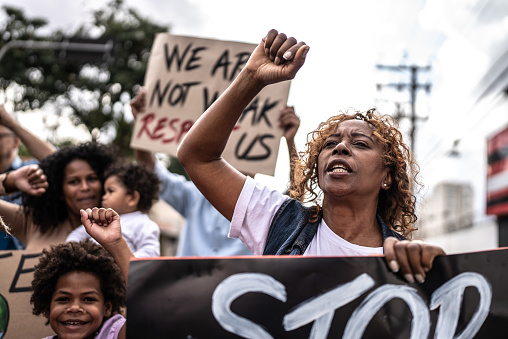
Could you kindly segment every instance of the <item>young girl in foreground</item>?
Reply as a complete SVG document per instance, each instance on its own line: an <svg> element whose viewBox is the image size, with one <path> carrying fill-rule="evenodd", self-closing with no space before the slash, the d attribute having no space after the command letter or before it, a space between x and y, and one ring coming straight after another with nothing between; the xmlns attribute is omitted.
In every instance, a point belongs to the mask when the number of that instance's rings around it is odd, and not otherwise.
<svg viewBox="0 0 508 339"><path fill-rule="evenodd" d="M126 302L126 286L124 278L118 266L110 255L99 245L90 241L78 243L68 243L52 246L50 250L43 250L43 254L35 268L32 290L31 302L33 306L33 314L45 316L56 335L44 338L63 339L71 338L88 339L113 339L126 337L126 320L120 313Z"/></svg>

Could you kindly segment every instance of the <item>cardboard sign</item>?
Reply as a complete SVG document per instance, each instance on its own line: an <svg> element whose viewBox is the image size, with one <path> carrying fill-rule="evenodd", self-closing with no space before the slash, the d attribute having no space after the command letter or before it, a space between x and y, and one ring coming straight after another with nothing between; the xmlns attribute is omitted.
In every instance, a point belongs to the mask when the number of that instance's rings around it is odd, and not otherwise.
<svg viewBox="0 0 508 339"><path fill-rule="evenodd" d="M41 316L36 316L32 314L32 306L30 303L31 292L30 292L33 275L33 267L37 264L40 253L35 253L24 251L0 251L0 263L1 267L0 282L0 339L7 339L32 338L42 338L54 334L50 326L45 326L46 318Z"/></svg>
<svg viewBox="0 0 508 339"><path fill-rule="evenodd" d="M179 144L193 124L230 84L245 65L256 45L244 43L179 36L162 33L157 35L152 48L145 78L145 86L147 91L145 112L137 117L131 141L131 147L153 151L160 151L175 156ZM281 108L286 105L289 93L290 81L267 86L256 96L243 113L231 135L223 156L232 165L241 171L251 174L259 173L273 175L275 168L282 131L278 126L278 119Z"/></svg>
<svg viewBox="0 0 508 339"><path fill-rule="evenodd" d="M438 257L424 284L408 284L401 275L390 272L383 257L246 257L228 258L137 260L131 261L129 276L127 338L366 338L505 338L508 334L508 289L506 285L508 249Z"/></svg>

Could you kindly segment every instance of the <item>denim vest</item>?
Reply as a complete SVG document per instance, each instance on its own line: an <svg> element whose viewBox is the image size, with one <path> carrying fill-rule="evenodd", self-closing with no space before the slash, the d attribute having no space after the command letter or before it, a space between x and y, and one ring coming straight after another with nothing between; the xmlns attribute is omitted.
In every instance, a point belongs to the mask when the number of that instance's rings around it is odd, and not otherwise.
<svg viewBox="0 0 508 339"><path fill-rule="evenodd" d="M287 199L281 206L276 213L271 223L263 255L299 255L303 254L317 232L318 227L322 219L322 209L319 213L316 222L308 222L315 211L311 208L303 206L300 202L294 199ZM389 228L377 214L377 219L382 231L383 240L389 237L394 237L400 240L406 240L406 238Z"/></svg>

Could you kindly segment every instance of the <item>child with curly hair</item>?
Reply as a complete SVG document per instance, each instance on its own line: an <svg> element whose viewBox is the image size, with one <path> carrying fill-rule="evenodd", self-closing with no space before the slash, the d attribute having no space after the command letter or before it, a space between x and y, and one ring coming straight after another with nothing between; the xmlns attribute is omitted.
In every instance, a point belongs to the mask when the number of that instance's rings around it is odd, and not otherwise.
<svg viewBox="0 0 508 339"><path fill-rule="evenodd" d="M112 166L105 171L104 193L102 200L102 207L114 209L120 215L122 226L122 235L126 240L130 248L136 257L155 257L160 256L160 230L158 225L153 221L146 214L158 197L160 183L156 174L145 166L134 163L124 162ZM77 242L92 238L87 233L84 227L80 226L69 234L66 240L68 242L73 241Z"/></svg>
<svg viewBox="0 0 508 339"><path fill-rule="evenodd" d="M113 258L103 247L91 241L66 243L57 245L52 245L50 249L44 249L38 263L35 267L34 276L32 283L32 295L30 301L33 306L33 315L44 315L56 335L43 338L47 339L70 338L96 339L105 338L126 338L126 320L120 311L126 306L126 281L119 267L115 262Z"/></svg>

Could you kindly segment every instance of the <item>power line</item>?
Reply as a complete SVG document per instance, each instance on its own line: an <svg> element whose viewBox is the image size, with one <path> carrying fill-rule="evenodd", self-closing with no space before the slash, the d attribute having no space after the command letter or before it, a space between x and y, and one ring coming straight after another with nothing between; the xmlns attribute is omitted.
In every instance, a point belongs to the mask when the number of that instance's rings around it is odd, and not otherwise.
<svg viewBox="0 0 508 339"><path fill-rule="evenodd" d="M463 121L466 122L461 129L462 134L454 136L454 140L441 136L437 143L431 151L429 151L423 159L423 163L430 164L434 163L434 161L448 155L450 151L451 144L455 144L459 141L466 139L470 136L470 132L474 129L478 129L481 124L486 121L487 117L493 113L496 106L507 99L503 93L498 93L488 102L482 107L479 106L479 101L465 113L463 113ZM499 123L503 124L507 121L496 121Z"/></svg>
<svg viewBox="0 0 508 339"><path fill-rule="evenodd" d="M380 90L384 87L395 87L399 92L403 90L409 90L410 96L410 114L406 115L401 108L400 103L396 103L397 107L396 117L401 118L410 118L410 134L409 132L411 151L414 156L415 152L415 140L416 124L417 120L427 120L424 118L417 116L415 107L416 103L416 97L418 89L425 89L427 93L430 92L431 84L429 83L418 83L418 72L430 71L430 66L402 65L387 65L377 64L376 67L381 70L386 70L398 72L403 71L410 71L410 77L409 82L405 83L404 82L381 84L377 84L377 89Z"/></svg>

